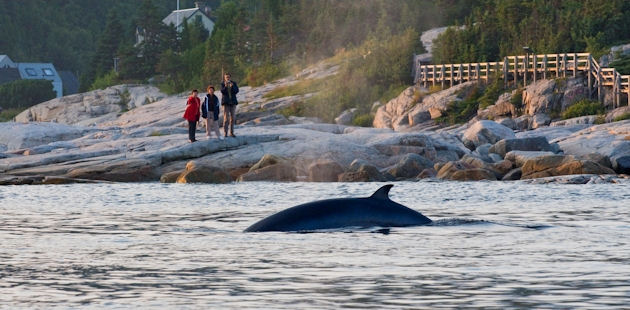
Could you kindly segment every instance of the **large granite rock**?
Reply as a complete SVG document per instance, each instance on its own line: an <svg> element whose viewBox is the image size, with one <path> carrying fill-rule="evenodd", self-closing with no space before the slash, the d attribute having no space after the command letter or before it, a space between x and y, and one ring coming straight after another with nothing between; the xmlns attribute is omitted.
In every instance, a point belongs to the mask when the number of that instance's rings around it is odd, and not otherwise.
<svg viewBox="0 0 630 310"><path fill-rule="evenodd" d="M107 120L114 120L119 113L150 103L160 100L167 96L154 86L142 85L116 85L102 90L98 90L56 98L32 107L17 115L16 122L47 122L51 121L61 123L75 125L79 124L86 125Z"/></svg>
<svg viewBox="0 0 630 310"><path fill-rule="evenodd" d="M433 167L434 163L428 159L424 157L417 154L407 154L396 164L387 170L387 172L397 179L407 179L414 178L417 176L425 169Z"/></svg>
<svg viewBox="0 0 630 310"><path fill-rule="evenodd" d="M496 122L488 120L482 120L475 123L463 133L462 141L466 147L472 150L476 149L479 146L488 143L493 144L503 139L514 139L516 137L512 129L496 123Z"/></svg>
<svg viewBox="0 0 630 310"><path fill-rule="evenodd" d="M526 161L539 157L549 156L555 154L553 152L545 151L510 151L505 155L505 159L513 162L516 167L522 167Z"/></svg>
<svg viewBox="0 0 630 310"><path fill-rule="evenodd" d="M495 173L491 171L482 168L478 168L472 165L459 161L454 161L443 164L439 167L437 174L437 178L451 180L463 181L486 180L497 180Z"/></svg>
<svg viewBox="0 0 630 310"><path fill-rule="evenodd" d="M614 174L615 172L611 169L603 166L595 162L587 160L580 160L573 156L557 155L550 155L548 156L542 156L527 160L522 167L522 179L538 178L563 175L582 174Z"/></svg>
<svg viewBox="0 0 630 310"><path fill-rule="evenodd" d="M285 181L297 181L297 170L292 162L288 159L270 154L265 154L260 160L260 161L250 168L249 172L242 175L238 178L238 182L255 181L276 181L280 182Z"/></svg>
<svg viewBox="0 0 630 310"><path fill-rule="evenodd" d="M331 160L326 160L322 161L318 161L311 164L308 168L308 182L334 182L338 181L338 176L344 172L343 167L336 162Z"/></svg>
<svg viewBox="0 0 630 310"><path fill-rule="evenodd" d="M72 140L80 137L91 131L88 129L74 126L70 126L62 124L41 122L25 124L10 122L0 123L0 147L6 151L11 151L38 146L60 141Z"/></svg>
<svg viewBox="0 0 630 310"><path fill-rule="evenodd" d="M356 108L352 108L342 112L339 116L334 119L335 123L341 125L351 125L356 113L357 109Z"/></svg>
<svg viewBox="0 0 630 310"><path fill-rule="evenodd" d="M505 93L500 95L495 104L489 106L484 109L478 110L477 114L480 118L485 119L496 119L500 117L510 116L508 117L516 116L517 112L515 106L511 102L512 97L516 90L511 93Z"/></svg>
<svg viewBox="0 0 630 310"><path fill-rule="evenodd" d="M224 170L222 168L209 166L200 166L192 161L186 165L186 170L181 173L176 179L176 183L211 183L215 184L219 183L228 183L232 181L230 175Z"/></svg>
<svg viewBox="0 0 630 310"><path fill-rule="evenodd" d="M541 136L536 137L531 137L516 139L504 139L499 141L495 144L490 147L489 152L496 153L505 158L506 154L512 151L540 151L551 152L552 148L545 137Z"/></svg>

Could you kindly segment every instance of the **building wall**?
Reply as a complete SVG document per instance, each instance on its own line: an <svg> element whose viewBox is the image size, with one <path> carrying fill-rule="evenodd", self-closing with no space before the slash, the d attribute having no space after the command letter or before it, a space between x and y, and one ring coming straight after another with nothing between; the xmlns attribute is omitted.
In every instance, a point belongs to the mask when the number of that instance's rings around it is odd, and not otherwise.
<svg viewBox="0 0 630 310"><path fill-rule="evenodd" d="M57 98L63 96L63 86L62 81L53 64L51 63L18 63L18 68L20 75L22 79L43 79L52 81L53 89L56 93ZM52 75L44 75L43 69L51 70Z"/></svg>

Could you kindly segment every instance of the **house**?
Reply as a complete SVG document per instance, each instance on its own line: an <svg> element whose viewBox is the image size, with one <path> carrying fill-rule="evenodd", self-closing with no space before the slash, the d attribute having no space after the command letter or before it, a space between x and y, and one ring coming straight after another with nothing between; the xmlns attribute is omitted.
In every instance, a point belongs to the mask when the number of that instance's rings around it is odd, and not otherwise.
<svg viewBox="0 0 630 310"><path fill-rule="evenodd" d="M195 8L176 10L173 11L161 21L166 25L173 25L178 32L183 31L184 23L191 24L198 18L200 19L205 29L211 34L215 24L211 16L211 8L203 2L195 2ZM140 44L144 39L144 30L137 26L136 31L136 45Z"/></svg>
<svg viewBox="0 0 630 310"><path fill-rule="evenodd" d="M0 55L0 84L22 79L40 79L51 80L53 87L53 89L56 93L56 97L60 97L63 96L63 82L52 63L15 63L6 55Z"/></svg>

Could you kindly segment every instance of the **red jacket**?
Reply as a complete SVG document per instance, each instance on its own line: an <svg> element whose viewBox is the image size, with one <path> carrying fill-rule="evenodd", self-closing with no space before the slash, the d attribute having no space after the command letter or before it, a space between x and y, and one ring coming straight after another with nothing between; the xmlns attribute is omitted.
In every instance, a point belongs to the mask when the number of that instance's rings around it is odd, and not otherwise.
<svg viewBox="0 0 630 310"><path fill-rule="evenodd" d="M188 99L186 109L183 116L186 120L193 122L198 121L200 116L200 99L197 97L193 97L191 95Z"/></svg>

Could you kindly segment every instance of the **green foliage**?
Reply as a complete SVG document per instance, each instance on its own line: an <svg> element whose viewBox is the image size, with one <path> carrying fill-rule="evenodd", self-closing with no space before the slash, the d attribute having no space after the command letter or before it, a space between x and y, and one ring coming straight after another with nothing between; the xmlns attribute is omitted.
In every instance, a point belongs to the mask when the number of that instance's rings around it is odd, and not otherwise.
<svg viewBox="0 0 630 310"><path fill-rule="evenodd" d="M512 96L510 102L515 108L518 113L522 113L523 105L523 93L524 89L523 88L519 88Z"/></svg>
<svg viewBox="0 0 630 310"><path fill-rule="evenodd" d="M297 101L299 102L294 102L289 105L289 106L284 108L277 111L277 113L282 115L288 118L288 117L293 116L304 116L304 113L306 104L301 101Z"/></svg>
<svg viewBox="0 0 630 310"><path fill-rule="evenodd" d="M629 75L630 73L630 55L627 55L620 57L610 64L610 67L614 67L620 74L625 75Z"/></svg>
<svg viewBox="0 0 630 310"><path fill-rule="evenodd" d="M491 82L486 89L484 93L479 99L479 104L481 109L484 109L491 105L495 103L500 95L504 92L504 87L503 80L497 77L495 77Z"/></svg>
<svg viewBox="0 0 630 310"><path fill-rule="evenodd" d="M326 79L305 79L299 81L294 84L286 86L279 86L273 89L267 93L263 95L264 98L269 99L274 99L291 96L300 95L317 92L322 90L325 88L327 81Z"/></svg>
<svg viewBox="0 0 630 310"><path fill-rule="evenodd" d="M522 46L530 46L537 54L583 51L588 51L597 56L602 54L605 48L617 42L630 40L630 17L630 2L623 0L596 0L588 1L566 0L551 1L531 0L482 0L479 5L472 6L462 24L464 29L451 28L435 40L433 50L433 60L437 63L457 63L494 61L508 55L523 54Z"/></svg>
<svg viewBox="0 0 630 310"><path fill-rule="evenodd" d="M352 121L353 126L368 127L372 127L374 119L374 116L370 114L360 114L362 115L357 115Z"/></svg>
<svg viewBox="0 0 630 310"><path fill-rule="evenodd" d="M10 83L0 85L0 105L3 109L20 108L24 109L56 97L51 81L47 80L18 80Z"/></svg>
<svg viewBox="0 0 630 310"><path fill-rule="evenodd" d="M0 113L0 122L4 122L11 121L20 113L25 110L22 108L11 108L9 109L3 109Z"/></svg>
<svg viewBox="0 0 630 310"><path fill-rule="evenodd" d="M286 74L286 70L283 69L281 65L275 64L267 63L260 66L255 67L251 67L246 70L246 76L244 80L244 85L248 85L254 87L259 86L277 79Z"/></svg>
<svg viewBox="0 0 630 310"><path fill-rule="evenodd" d="M566 119L583 116L600 114L604 112L604 107L599 102L586 99L584 99L568 107L562 114L563 119Z"/></svg>
<svg viewBox="0 0 630 310"><path fill-rule="evenodd" d="M614 118L613 120L614 122L630 119L630 112L628 112Z"/></svg>
<svg viewBox="0 0 630 310"><path fill-rule="evenodd" d="M467 122L471 118L475 116L479 107L479 100L483 94L483 90L479 87L475 87L463 100L455 101L451 102L444 113L444 115L436 119L437 122L442 123L447 123L451 125Z"/></svg>
<svg viewBox="0 0 630 310"><path fill-rule="evenodd" d="M112 70L106 74L97 78L93 83L90 88L90 90L102 89L119 84L121 82L117 73Z"/></svg>

